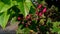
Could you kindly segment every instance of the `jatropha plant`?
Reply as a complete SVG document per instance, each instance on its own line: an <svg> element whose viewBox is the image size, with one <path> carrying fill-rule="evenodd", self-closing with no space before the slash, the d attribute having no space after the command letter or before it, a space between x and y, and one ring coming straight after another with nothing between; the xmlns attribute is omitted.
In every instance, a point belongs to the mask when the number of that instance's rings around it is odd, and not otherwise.
<svg viewBox="0 0 60 34"><path fill-rule="evenodd" d="M60 27L59 29L60 26L59 27L60 24L60 15L58 14L60 14L59 10L60 6L60 1L58 0L8 0L10 1L6 0L0 0L0 5L1 3L0 8L0 24L2 28L6 30L11 30L9 31L13 30L18 32L15 33L20 34L59 34L60 30ZM6 4L6 2L7 2L7 3ZM9 25L8 26L8 24L9 24ZM57 25L56 26L56 24L57 24Z"/></svg>
<svg viewBox="0 0 60 34"><path fill-rule="evenodd" d="M34 31L38 34L47 34L48 31L49 34L53 34L58 32L54 32L54 33L50 30L53 29L53 23L51 23L52 21L51 20L56 17L53 16L57 16L55 15L52 16L53 13L54 15L54 10L56 14L56 10L55 7L57 5L53 4L52 4L50 1L51 5L46 1L48 0L44 1L47 3L47 6L42 6L44 5L37 2L39 1L35 0L31 0L35 8L34 7L35 13L34 14L30 13L24 18L21 20L19 21L22 22L18 25L22 25L21 24L23 25L22 30L25 26L25 28L28 28ZM18 16L19 19L18 20L22 17L19 18ZM54 2L53 0L52 2ZM54 6L52 5L56 5ZM59 0L57 0L57 1L58 1ZM49 20L48 21L48 19L49 19Z"/></svg>
<svg viewBox="0 0 60 34"><path fill-rule="evenodd" d="M34 32L38 34L47 34L48 32L49 34L53 34L56 33L55 31L54 33L51 31L52 28L54 30L53 27L54 26L53 23L52 23L55 19L53 20L53 18L56 18L54 16L57 16L55 14L56 12L55 6L52 6L56 4L51 4L51 5L47 2L47 0L44 1L48 4L46 6L45 5L43 6L43 4L38 2L37 0L31 0L32 3L34 7L31 6L31 9L30 12L26 16L25 18L23 14L20 14L17 16L17 21L20 21L19 26L24 25L21 28L22 31L24 28L27 28L31 30L29 32L30 32L30 34L34 33ZM53 16L52 14L54 14ZM53 20L53 21L50 20ZM55 13L54 12L55 11ZM33 13L35 13L33 14ZM51 2L50 2L51 3ZM27 34L27 33L26 34Z"/></svg>
<svg viewBox="0 0 60 34"><path fill-rule="evenodd" d="M35 7L35 14L31 14L30 13L25 18L20 15L19 15L17 19L18 19L18 22L20 20L20 24L19 25L21 25L22 24L23 25L22 30L25 27L25 28L30 28L32 30L37 32L37 34L46 34L47 31L49 31L49 27L46 24L47 21L46 21L46 17L43 17L45 12L46 13L47 10L47 7L44 7L42 4L39 4L37 1L34 1L32 0L32 2L34 4ZM42 19L45 21L41 22ZM22 21L21 18L23 18ZM51 25L53 25L51 24ZM38 32L38 31L40 31ZM19 16L20 16L20 17ZM45 20L44 19L45 19Z"/></svg>

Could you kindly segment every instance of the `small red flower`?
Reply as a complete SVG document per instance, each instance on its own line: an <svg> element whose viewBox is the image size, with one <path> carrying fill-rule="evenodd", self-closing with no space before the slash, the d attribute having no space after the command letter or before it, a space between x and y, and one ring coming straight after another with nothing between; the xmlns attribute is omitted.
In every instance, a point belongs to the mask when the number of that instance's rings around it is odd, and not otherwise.
<svg viewBox="0 0 60 34"><path fill-rule="evenodd" d="M40 3L37 8L40 9L42 6Z"/></svg>
<svg viewBox="0 0 60 34"><path fill-rule="evenodd" d="M47 8L45 7L42 12L45 13L47 10Z"/></svg>
<svg viewBox="0 0 60 34"><path fill-rule="evenodd" d="M40 11L39 16L42 16L42 12L41 13Z"/></svg>
<svg viewBox="0 0 60 34"><path fill-rule="evenodd" d="M24 22L21 23L24 24Z"/></svg>
<svg viewBox="0 0 60 34"><path fill-rule="evenodd" d="M18 20L21 20L20 16L19 18L18 16Z"/></svg>
<svg viewBox="0 0 60 34"><path fill-rule="evenodd" d="M27 21L29 18L30 20L31 15L30 14L26 16Z"/></svg>

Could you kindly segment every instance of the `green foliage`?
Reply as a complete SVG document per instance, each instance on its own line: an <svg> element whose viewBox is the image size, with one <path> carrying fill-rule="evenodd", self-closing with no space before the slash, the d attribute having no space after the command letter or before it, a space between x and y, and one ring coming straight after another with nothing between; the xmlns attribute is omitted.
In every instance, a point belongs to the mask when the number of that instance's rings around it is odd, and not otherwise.
<svg viewBox="0 0 60 34"><path fill-rule="evenodd" d="M60 22L53 22L53 31L55 32L59 32L60 30L60 25L59 27L60 23Z"/></svg>
<svg viewBox="0 0 60 34"><path fill-rule="evenodd" d="M30 9L29 14L35 14L35 10L31 5Z"/></svg>
<svg viewBox="0 0 60 34"><path fill-rule="evenodd" d="M22 0L24 1L18 2L18 5L22 14L26 17L29 12L30 8L32 5L31 1L29 0L24 0L26 1Z"/></svg>
<svg viewBox="0 0 60 34"><path fill-rule="evenodd" d="M42 17L38 15L36 15L36 9L38 12L40 11L43 10L44 7L46 7L45 5L46 3L45 3L45 0L37 0L38 4L42 4L43 6L41 10L40 9L37 9L37 6L34 6L33 3L31 2L31 0L0 0L0 25L4 29L9 21L11 21L11 24L14 24L17 21L17 18L18 18L19 14L22 14L24 19L23 19L20 21L21 22L17 31L17 34L19 33L28 34L30 33L30 30L33 30L34 32L37 32L39 31L43 33L46 32L45 30L49 31L51 27L51 31L53 31L53 32L58 32L59 33L60 32L60 22L52 22L57 19L52 19L52 17L54 18L53 16L50 15L53 14L55 15L55 13L53 13L54 10L53 8L52 9L47 7L46 16L45 13L43 13ZM29 25L29 27L27 28L25 27L25 25L21 24L23 20L25 24L26 23L26 21L28 22L29 20L26 20L26 16L31 14L30 18L31 17L31 20L30 20L31 21L31 25ZM55 9L57 13L56 16L58 13L60 14L58 11L58 8L56 7L56 9ZM49 10L51 10L49 11ZM57 17L58 18L58 16ZM51 16L51 17L50 17ZM46 22L45 22L46 21ZM46 24L45 24L46 23ZM38 30L39 29L39 30Z"/></svg>
<svg viewBox="0 0 60 34"><path fill-rule="evenodd" d="M0 16L0 24L4 29L8 21L10 15L7 14L7 12L3 12L5 13L1 13Z"/></svg>
<svg viewBox="0 0 60 34"><path fill-rule="evenodd" d="M14 9L13 6L17 5L19 10L20 10L20 13L22 13L26 17L26 16L29 13L30 8L32 6L32 4L30 0L0 0L0 14L2 15L0 16L0 24L4 29L9 19L12 17L9 18L10 15L12 15L11 13L13 12ZM11 13L9 13L9 15L7 15L7 12L9 12L10 11ZM11 7L12 7L12 8ZM13 8L13 9L12 8ZM16 9L16 8L15 9ZM11 9L12 9L12 10ZM9 11L8 10L9 10ZM10 10L11 10L11 11ZM17 12L17 11L16 11Z"/></svg>

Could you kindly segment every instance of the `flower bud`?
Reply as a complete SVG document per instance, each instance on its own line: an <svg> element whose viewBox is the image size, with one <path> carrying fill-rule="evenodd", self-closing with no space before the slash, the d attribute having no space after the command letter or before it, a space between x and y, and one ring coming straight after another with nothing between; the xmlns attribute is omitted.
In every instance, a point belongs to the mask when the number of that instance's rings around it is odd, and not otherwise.
<svg viewBox="0 0 60 34"><path fill-rule="evenodd" d="M42 12L45 13L47 10L47 8L45 7Z"/></svg>
<svg viewBox="0 0 60 34"><path fill-rule="evenodd" d="M42 6L40 3L37 8L40 9Z"/></svg>
<svg viewBox="0 0 60 34"><path fill-rule="evenodd" d="M26 18L27 20L31 18L31 15L30 14L26 16Z"/></svg>
<svg viewBox="0 0 60 34"><path fill-rule="evenodd" d="M39 16L42 16L42 12L41 13L40 11Z"/></svg>
<svg viewBox="0 0 60 34"><path fill-rule="evenodd" d="M20 17L17 18L19 22L21 19Z"/></svg>

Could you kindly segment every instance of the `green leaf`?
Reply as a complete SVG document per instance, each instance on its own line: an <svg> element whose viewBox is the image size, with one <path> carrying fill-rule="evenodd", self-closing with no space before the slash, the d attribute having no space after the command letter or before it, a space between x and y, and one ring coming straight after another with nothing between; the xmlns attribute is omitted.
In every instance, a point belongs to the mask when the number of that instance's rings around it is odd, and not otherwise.
<svg viewBox="0 0 60 34"><path fill-rule="evenodd" d="M35 14L35 9L32 7L30 7L29 15L30 14Z"/></svg>
<svg viewBox="0 0 60 34"><path fill-rule="evenodd" d="M1 3L2 1L5 5L6 4L10 5L10 3L11 5L10 0L1 0Z"/></svg>
<svg viewBox="0 0 60 34"><path fill-rule="evenodd" d="M8 10L10 8L15 5L17 5L17 2L12 0L0 0L0 13L1 13Z"/></svg>
<svg viewBox="0 0 60 34"><path fill-rule="evenodd" d="M24 34L29 34L30 29L28 28L24 28Z"/></svg>
<svg viewBox="0 0 60 34"><path fill-rule="evenodd" d="M26 17L29 12L30 8L32 5L31 1L30 0L26 0L24 1L18 2L18 5L22 14Z"/></svg>
<svg viewBox="0 0 60 34"><path fill-rule="evenodd" d="M17 34L19 33L22 34L20 33L25 34L29 34L30 30L29 28L25 28L21 29L23 26L24 25L20 25L17 31Z"/></svg>
<svg viewBox="0 0 60 34"><path fill-rule="evenodd" d="M38 2L39 3L40 3L44 0L37 0Z"/></svg>
<svg viewBox="0 0 60 34"><path fill-rule="evenodd" d="M52 22L50 18L48 18L47 23L51 23Z"/></svg>
<svg viewBox="0 0 60 34"><path fill-rule="evenodd" d="M24 33L24 29L20 29L24 26L22 25L20 25L19 28L18 28L16 33L19 34L17 33L22 33L23 34Z"/></svg>
<svg viewBox="0 0 60 34"><path fill-rule="evenodd" d="M56 32L60 31L59 24L60 26L60 22L53 22L53 31Z"/></svg>
<svg viewBox="0 0 60 34"><path fill-rule="evenodd" d="M16 1L8 0L0 0L0 14L1 12L0 19L0 26L1 24L2 28L6 28L5 27L8 21L10 15L7 15L7 12L9 9L10 8L14 5L17 5L17 2Z"/></svg>
<svg viewBox="0 0 60 34"><path fill-rule="evenodd" d="M8 21L10 15L7 14L7 12L3 12L5 13L0 14L0 26L1 24L2 28L6 28L5 27Z"/></svg>
<svg viewBox="0 0 60 34"><path fill-rule="evenodd" d="M6 11L13 6L13 4L12 0L0 0L0 13L4 12L5 11Z"/></svg>

